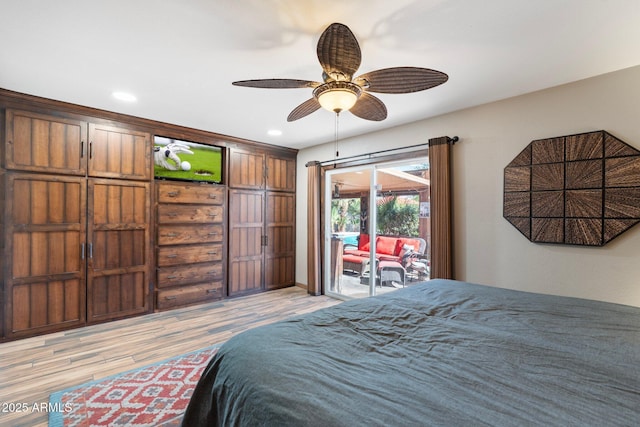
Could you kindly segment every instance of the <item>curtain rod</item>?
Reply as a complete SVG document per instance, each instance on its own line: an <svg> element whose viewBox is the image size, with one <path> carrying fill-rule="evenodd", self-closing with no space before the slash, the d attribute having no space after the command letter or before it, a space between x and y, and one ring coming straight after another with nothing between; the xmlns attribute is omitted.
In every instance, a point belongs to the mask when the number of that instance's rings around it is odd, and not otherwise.
<svg viewBox="0 0 640 427"><path fill-rule="evenodd" d="M375 157L378 155L393 152L399 152L410 149L415 148L427 146L430 145L427 143L425 144L418 144L409 146L390 149L346 157L338 159L323 161L311 161L305 164L306 168L313 165L318 165L323 166L333 164L337 164L356 159L370 159ZM447 143L454 144L459 141L458 136L450 137L447 136Z"/></svg>

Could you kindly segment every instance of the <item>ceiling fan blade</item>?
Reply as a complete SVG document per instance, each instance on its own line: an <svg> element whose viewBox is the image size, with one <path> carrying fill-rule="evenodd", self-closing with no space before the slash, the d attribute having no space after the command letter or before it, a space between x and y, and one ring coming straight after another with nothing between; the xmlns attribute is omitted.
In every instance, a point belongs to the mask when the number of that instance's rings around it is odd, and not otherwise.
<svg viewBox="0 0 640 427"><path fill-rule="evenodd" d="M383 93L410 93L429 89L444 83L448 80L447 74L435 70L416 67L392 67L378 70L363 74L354 79L354 83L358 84L366 90L370 92Z"/></svg>
<svg viewBox="0 0 640 427"><path fill-rule="evenodd" d="M291 112L287 118L287 121L290 122L300 119L316 111L321 107L319 103L315 98L311 98L304 102L298 106Z"/></svg>
<svg viewBox="0 0 640 427"><path fill-rule="evenodd" d="M312 81L292 79L260 79L256 80L250 80L236 81L231 84L238 86L260 88L288 89L291 88L314 88L320 85L321 83Z"/></svg>
<svg viewBox="0 0 640 427"><path fill-rule="evenodd" d="M353 114L363 119L374 121L383 121L387 116L387 111L386 107L382 101L376 97L366 92L363 92L353 107L349 111Z"/></svg>
<svg viewBox="0 0 640 427"><path fill-rule="evenodd" d="M350 81L353 75L357 70L361 63L361 51L357 40L354 35L348 27L339 23L333 23L321 34L317 47L317 55L320 63L325 73L334 80L343 80Z"/></svg>

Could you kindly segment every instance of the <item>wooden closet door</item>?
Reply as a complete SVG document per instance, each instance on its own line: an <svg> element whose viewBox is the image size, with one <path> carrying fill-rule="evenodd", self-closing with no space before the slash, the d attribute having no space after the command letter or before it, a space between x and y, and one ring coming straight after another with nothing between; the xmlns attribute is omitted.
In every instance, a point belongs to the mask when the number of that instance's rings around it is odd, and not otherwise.
<svg viewBox="0 0 640 427"><path fill-rule="evenodd" d="M98 177L149 180L151 176L151 137L148 133L110 126L100 125L91 123L89 127L89 176Z"/></svg>
<svg viewBox="0 0 640 427"><path fill-rule="evenodd" d="M229 154L229 186L234 188L253 189L265 189L265 158L264 154L245 151L234 149L230 149Z"/></svg>
<svg viewBox="0 0 640 427"><path fill-rule="evenodd" d="M85 264L82 258L86 223L85 217L86 181L82 178L24 174L7 174L7 214L6 220L7 276L5 294L6 298L5 315L8 338L43 333L85 323Z"/></svg>
<svg viewBox="0 0 640 427"><path fill-rule="evenodd" d="M86 171L86 150L87 126L86 122L29 112L7 109L6 114L6 169L85 176Z"/></svg>
<svg viewBox="0 0 640 427"><path fill-rule="evenodd" d="M88 322L96 322L148 312L150 308L149 297L150 269L149 264L149 244L150 204L149 183L113 180L90 179L88 195L88 231L87 318Z"/></svg>
<svg viewBox="0 0 640 427"><path fill-rule="evenodd" d="M268 155L266 159L267 169L266 190L279 191L295 192L296 186L296 158L279 157L274 155Z"/></svg>
<svg viewBox="0 0 640 427"><path fill-rule="evenodd" d="M229 195L229 259L228 292L229 296L249 293L262 290L263 286L263 263L264 257L263 253L264 231L264 191L230 190Z"/></svg>
<svg viewBox="0 0 640 427"><path fill-rule="evenodd" d="M265 288L269 290L282 287L290 286L295 284L295 194L289 193L281 193L267 192L266 244L265 251Z"/></svg>

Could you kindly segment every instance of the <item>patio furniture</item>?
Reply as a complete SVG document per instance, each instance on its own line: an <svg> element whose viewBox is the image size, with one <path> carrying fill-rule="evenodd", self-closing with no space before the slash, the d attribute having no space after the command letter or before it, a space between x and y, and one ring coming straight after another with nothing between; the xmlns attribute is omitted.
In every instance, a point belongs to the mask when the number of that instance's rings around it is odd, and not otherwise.
<svg viewBox="0 0 640 427"><path fill-rule="evenodd" d="M406 271L401 263L393 261L377 261L375 270L376 272L377 285L381 287L383 286L404 287L406 282ZM369 284L369 277L370 273L369 262L365 263L363 271L360 277L360 284Z"/></svg>
<svg viewBox="0 0 640 427"><path fill-rule="evenodd" d="M420 238L392 236L376 236L376 259L379 261L392 261L402 263L402 252L404 247L411 247L415 253L419 255L423 254L426 248L426 241ZM365 234L361 234L358 239L358 248L351 246L345 247L342 257L344 270L349 270L354 272L361 276L370 259L370 250L369 235Z"/></svg>
<svg viewBox="0 0 640 427"><path fill-rule="evenodd" d="M380 286L383 286L386 282L392 286L396 283L401 284L403 288L405 285L405 276L406 272L404 267L399 262L391 261L380 261L378 264L377 271L379 279Z"/></svg>

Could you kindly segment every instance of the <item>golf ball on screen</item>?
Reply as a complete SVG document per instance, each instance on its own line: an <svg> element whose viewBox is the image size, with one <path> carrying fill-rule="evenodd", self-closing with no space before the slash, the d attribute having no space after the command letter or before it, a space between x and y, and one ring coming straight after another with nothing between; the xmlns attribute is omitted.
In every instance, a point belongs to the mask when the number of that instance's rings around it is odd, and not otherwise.
<svg viewBox="0 0 640 427"><path fill-rule="evenodd" d="M189 171L191 168L191 164L187 161L182 161L181 166L182 170L185 171Z"/></svg>

